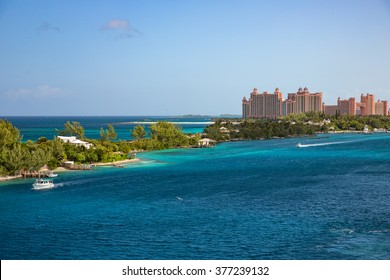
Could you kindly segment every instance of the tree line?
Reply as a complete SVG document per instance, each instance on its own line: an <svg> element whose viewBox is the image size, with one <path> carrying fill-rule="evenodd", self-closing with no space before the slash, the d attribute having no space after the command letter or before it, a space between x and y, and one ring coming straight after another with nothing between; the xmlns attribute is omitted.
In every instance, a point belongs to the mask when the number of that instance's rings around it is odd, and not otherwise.
<svg viewBox="0 0 390 280"><path fill-rule="evenodd" d="M205 130L207 137L220 141L235 139L251 139L249 140L267 139L279 137L287 137L308 135L312 135L321 130L319 127L312 125L305 125L302 123L295 123L288 121L261 119L257 120L245 120L237 124L232 124L237 122L225 121L217 121L212 125L208 126Z"/></svg>

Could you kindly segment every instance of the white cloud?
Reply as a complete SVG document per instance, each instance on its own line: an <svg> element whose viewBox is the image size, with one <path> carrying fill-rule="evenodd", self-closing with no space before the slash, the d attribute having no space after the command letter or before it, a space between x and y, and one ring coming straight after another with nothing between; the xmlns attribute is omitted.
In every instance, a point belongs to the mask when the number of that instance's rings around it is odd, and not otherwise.
<svg viewBox="0 0 390 280"><path fill-rule="evenodd" d="M68 90L67 90L56 87L52 87L48 85L41 85L35 88L20 88L8 91L6 94L9 98L17 99L30 98L39 98L37 99L50 98L57 97L70 94Z"/></svg>
<svg viewBox="0 0 390 280"><path fill-rule="evenodd" d="M101 31L109 31L117 33L118 36L124 38L130 38L136 35L141 35L141 32L139 31L130 24L128 20L122 19L113 19L101 26Z"/></svg>

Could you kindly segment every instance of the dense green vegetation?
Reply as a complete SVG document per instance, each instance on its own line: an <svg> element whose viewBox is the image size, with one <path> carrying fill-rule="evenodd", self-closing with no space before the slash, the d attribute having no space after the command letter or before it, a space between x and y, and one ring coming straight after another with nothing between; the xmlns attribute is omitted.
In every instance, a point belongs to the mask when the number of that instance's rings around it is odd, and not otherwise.
<svg viewBox="0 0 390 280"><path fill-rule="evenodd" d="M61 130L56 129L58 135L63 136L75 136L80 139L83 139L84 137L84 129L80 123L78 122L72 122L68 121L68 122L64 124L64 128L65 129Z"/></svg>
<svg viewBox="0 0 390 280"><path fill-rule="evenodd" d="M19 130L13 126L10 122L4 120L0 120L0 175L14 175L36 171L45 165L54 168L67 156L64 152L64 144L60 141L56 139L49 141L45 138L41 138L35 143L28 141L22 144Z"/></svg>
<svg viewBox="0 0 390 280"><path fill-rule="evenodd" d="M6 120L0 120L0 176L9 175L27 174L35 171L39 171L45 165L52 169L60 166L63 161L69 160L82 163L112 162L132 158L132 152L165 149L175 147L185 147L191 145L196 145L200 137L199 135L189 136L182 133L180 128L171 123L165 122L161 122L151 125L150 130L150 138L146 138L145 128L137 125L131 133L136 140L134 141L121 141L115 142L117 135L113 126L108 124L107 129L100 128L100 139L86 139L83 126L77 122L68 122L64 124L64 129L56 131L63 136L75 136L79 139L94 144L90 149L69 143L65 143L55 137L52 141L43 137L39 138L36 142L30 141L23 143L19 130Z"/></svg>
<svg viewBox="0 0 390 280"><path fill-rule="evenodd" d="M321 127L312 125L306 125L302 123L295 123L284 120L276 120L260 119L258 120L244 120L243 122L239 122L230 120L221 120L217 121L212 125L206 128L205 131L207 137L219 141L235 139L267 139L281 137L311 135L317 132L321 131Z"/></svg>
<svg viewBox="0 0 390 280"><path fill-rule="evenodd" d="M135 127L132 132L132 137L137 140L141 140L145 138L146 136L146 134L145 127L141 125L139 125Z"/></svg>
<svg viewBox="0 0 390 280"><path fill-rule="evenodd" d="M180 127L179 127L169 122L160 121L150 126L150 138L145 139L146 135L145 130L143 126L136 126L132 132L132 135L136 140L131 143L133 150L159 150L172 148L177 147L186 147L190 146L197 145L197 141L201 138L199 134L193 135L187 135L182 132Z"/></svg>
<svg viewBox="0 0 390 280"><path fill-rule="evenodd" d="M302 123L312 122L313 123L320 123L324 121L324 120L328 120L330 122L323 124L328 128L336 131L345 130L353 130L362 131L366 124L370 130L383 128L387 130L390 129L390 116L371 115L369 116L358 116L342 115L344 116L336 115L328 116L322 113L314 112L309 112L307 113L303 113L290 115L283 118L286 120Z"/></svg>
<svg viewBox="0 0 390 280"><path fill-rule="evenodd" d="M100 128L100 135L101 141L106 142L114 141L117 137L117 133L116 133L114 128L110 123L108 126L108 129L104 130L103 128Z"/></svg>

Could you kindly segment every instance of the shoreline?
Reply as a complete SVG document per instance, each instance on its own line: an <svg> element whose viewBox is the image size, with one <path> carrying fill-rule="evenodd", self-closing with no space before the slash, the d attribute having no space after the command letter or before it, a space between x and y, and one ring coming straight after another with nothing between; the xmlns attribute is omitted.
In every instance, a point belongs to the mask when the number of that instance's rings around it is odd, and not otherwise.
<svg viewBox="0 0 390 280"><path fill-rule="evenodd" d="M129 159L118 161L113 162L99 163L91 164L94 166L113 166L125 164L135 162L141 161L140 160L139 158L135 158L133 159Z"/></svg>
<svg viewBox="0 0 390 280"><path fill-rule="evenodd" d="M5 182L11 180L17 179L24 178L23 175L18 175L14 176L8 175L9 176L0 177L0 182Z"/></svg>
<svg viewBox="0 0 390 280"><path fill-rule="evenodd" d="M96 163L92 165L96 166L109 166L118 167L119 165L131 163L140 161L139 157L134 159L130 159L112 162L100 163ZM0 182L6 182L11 180L20 179L25 179L25 178L23 175L14 175L16 176L7 175L7 176L0 177ZM86 171L84 170L75 170L69 169L62 167L58 167L52 171L58 173L65 172L82 171ZM26 179L30 179L33 177L26 177L27 178Z"/></svg>

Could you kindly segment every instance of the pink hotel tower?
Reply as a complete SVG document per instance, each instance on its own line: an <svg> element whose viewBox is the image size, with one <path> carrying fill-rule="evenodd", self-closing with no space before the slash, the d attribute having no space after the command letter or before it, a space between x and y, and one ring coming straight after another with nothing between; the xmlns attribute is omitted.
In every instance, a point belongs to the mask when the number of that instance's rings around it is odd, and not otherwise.
<svg viewBox="0 0 390 280"><path fill-rule="evenodd" d="M322 92L310 93L306 87L303 89L299 88L297 93L289 93L287 100L283 100L282 93L277 87L273 93L264 92L260 94L255 87L250 96L248 101L245 96L242 101L242 112L243 118L275 118L284 116L295 113L308 112L312 111L321 112L322 110Z"/></svg>

